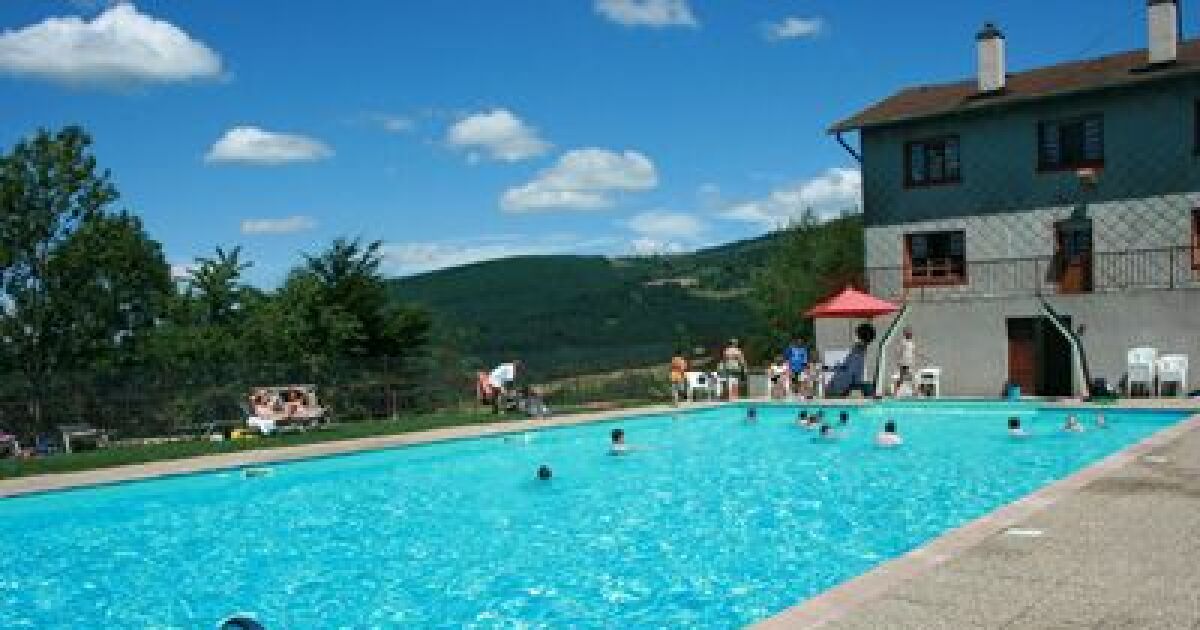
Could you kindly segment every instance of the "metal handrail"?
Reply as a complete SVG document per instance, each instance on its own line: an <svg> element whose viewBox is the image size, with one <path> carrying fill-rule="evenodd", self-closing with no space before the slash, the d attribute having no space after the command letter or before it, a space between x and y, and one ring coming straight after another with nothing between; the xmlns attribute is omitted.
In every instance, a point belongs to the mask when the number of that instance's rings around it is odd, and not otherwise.
<svg viewBox="0 0 1200 630"><path fill-rule="evenodd" d="M1084 280L1076 286L1066 286L1061 282L1066 262L1062 256L1052 255L966 261L962 283L924 284L904 266L867 267L865 273L869 289L877 295L905 300L924 301L976 297L1022 297L1076 293L1106 292L1133 289L1165 289L1200 288L1200 270L1193 265L1196 253L1190 245L1110 252L1096 251L1077 263L1084 265Z"/></svg>

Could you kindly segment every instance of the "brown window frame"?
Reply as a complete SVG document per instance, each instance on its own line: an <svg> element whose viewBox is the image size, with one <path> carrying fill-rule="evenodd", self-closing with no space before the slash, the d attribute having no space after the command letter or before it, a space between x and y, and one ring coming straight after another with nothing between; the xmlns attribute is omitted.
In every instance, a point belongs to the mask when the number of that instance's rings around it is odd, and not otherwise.
<svg viewBox="0 0 1200 630"><path fill-rule="evenodd" d="M904 144L904 184L906 188L918 188L961 183L961 143L959 135L946 135L942 136L909 141ZM922 152L925 163L925 169L926 177L919 181L913 178L913 149L918 146L923 147ZM936 179L932 177L929 165L935 159L940 160L942 167L942 176ZM948 152L946 147L948 143L953 143L953 160L946 159ZM950 169L951 163L954 168Z"/></svg>
<svg viewBox="0 0 1200 630"><path fill-rule="evenodd" d="M1191 211L1191 265L1193 270L1200 270L1200 207L1194 207Z"/></svg>
<svg viewBox="0 0 1200 630"><path fill-rule="evenodd" d="M1193 154L1199 156L1200 156L1200 100L1195 100L1194 105L1193 132Z"/></svg>
<svg viewBox="0 0 1200 630"><path fill-rule="evenodd" d="M1038 121L1036 128L1036 167L1038 173L1052 173L1090 168L1094 169L1103 168L1105 164L1105 127L1103 113L1092 113L1079 116ZM1081 142L1078 152L1081 156L1086 156L1088 145L1086 138L1088 121L1096 121L1099 129L1099 158L1082 157L1066 162L1063 155L1063 129L1068 126L1082 125ZM1055 142L1059 156L1058 162L1052 162L1046 159L1046 143L1047 129L1052 124L1058 136Z"/></svg>
<svg viewBox="0 0 1200 630"><path fill-rule="evenodd" d="M907 233L903 235L904 274L904 287L909 288L938 286L955 286L968 284L969 278L966 251L966 236L964 230L941 230L927 232ZM916 237L928 239L932 237L949 238L944 248L952 249L953 239L957 238L961 244L961 252L958 257L949 255L937 257L926 256L922 265L915 265L913 258L913 242ZM929 243L924 246L928 249ZM936 260L937 264L930 263Z"/></svg>

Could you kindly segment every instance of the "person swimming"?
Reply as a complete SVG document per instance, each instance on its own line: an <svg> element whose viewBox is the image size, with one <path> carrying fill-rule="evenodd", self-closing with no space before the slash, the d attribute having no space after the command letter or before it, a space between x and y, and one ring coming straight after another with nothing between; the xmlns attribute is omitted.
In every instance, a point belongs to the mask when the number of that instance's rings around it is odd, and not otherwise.
<svg viewBox="0 0 1200 630"><path fill-rule="evenodd" d="M755 423L758 418L758 411L756 407L748 407L746 410L746 415L745 419L747 423Z"/></svg>
<svg viewBox="0 0 1200 630"><path fill-rule="evenodd" d="M1105 429L1109 428L1105 417L1103 413L1101 413L1096 415L1095 419L1095 423L1098 428Z"/></svg>
<svg viewBox="0 0 1200 630"><path fill-rule="evenodd" d="M843 426L848 425L849 419L849 413L843 410L839 414L839 424Z"/></svg>
<svg viewBox="0 0 1200 630"><path fill-rule="evenodd" d="M629 446L625 441L625 433L623 429L618 428L612 430L610 434L611 441L610 450L610 455L623 455L629 453Z"/></svg>
<svg viewBox="0 0 1200 630"><path fill-rule="evenodd" d="M1063 428L1063 432L1080 433L1085 431L1083 426L1076 417L1076 416L1072 414L1067 416Z"/></svg>
<svg viewBox="0 0 1200 630"><path fill-rule="evenodd" d="M903 444L903 438L897 433L897 426L894 421L889 419L885 424L882 431L876 435L875 442L877 446L884 448L890 448L899 446Z"/></svg>
<svg viewBox="0 0 1200 630"><path fill-rule="evenodd" d="M840 439L841 435L833 430L831 426L827 424L820 424L818 435L813 437L813 442L833 442Z"/></svg>
<svg viewBox="0 0 1200 630"><path fill-rule="evenodd" d="M547 465L542 464L537 470L536 476L538 480L545 481L552 479L553 475L551 468Z"/></svg>
<svg viewBox="0 0 1200 630"><path fill-rule="evenodd" d="M1022 428L1020 418L1017 416L1011 416L1008 421L1008 432L1010 437L1019 438L1023 438L1028 437L1029 434Z"/></svg>

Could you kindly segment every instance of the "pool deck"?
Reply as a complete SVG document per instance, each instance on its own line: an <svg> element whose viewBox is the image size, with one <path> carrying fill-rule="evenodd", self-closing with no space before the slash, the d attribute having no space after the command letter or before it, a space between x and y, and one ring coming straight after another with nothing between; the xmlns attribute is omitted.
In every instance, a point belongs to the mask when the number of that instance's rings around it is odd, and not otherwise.
<svg viewBox="0 0 1200 630"><path fill-rule="evenodd" d="M1200 630L1200 414L1164 430L1077 473L950 532L913 551L755 625L756 630L821 628L825 630L908 630L1059 629ZM1132 401L1120 407L1155 408L1195 408L1196 401L1181 404L1169 401Z"/></svg>
<svg viewBox="0 0 1200 630"><path fill-rule="evenodd" d="M0 499L32 494L164 477L271 464L459 439L499 435L541 429L615 420L635 416L715 407L725 403L694 403L680 408L662 405L560 416L539 420L530 419L450 427L400 434L341 440L286 447L269 448L128 465L66 473L54 473L0 480Z"/></svg>

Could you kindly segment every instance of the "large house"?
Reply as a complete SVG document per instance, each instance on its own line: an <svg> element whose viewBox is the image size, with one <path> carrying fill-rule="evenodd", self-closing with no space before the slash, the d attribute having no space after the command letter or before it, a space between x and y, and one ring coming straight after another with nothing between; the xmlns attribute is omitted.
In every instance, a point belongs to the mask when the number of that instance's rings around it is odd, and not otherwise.
<svg viewBox="0 0 1200 630"><path fill-rule="evenodd" d="M1149 49L1006 74L1004 34L990 23L977 35L978 75L975 80L907 88L833 126L830 132L862 163L866 280L872 293L906 303L905 326L911 327L926 363L943 367L942 389L952 395L996 395L1008 381L1020 384L1025 392L1046 395L1078 393L1094 378L1117 384L1125 377L1128 349L1142 345L1200 360L1200 40L1181 41L1176 0L1149 0ZM845 345L845 322L819 322L818 343L827 348ZM842 135L854 131L860 135L857 151Z"/></svg>

